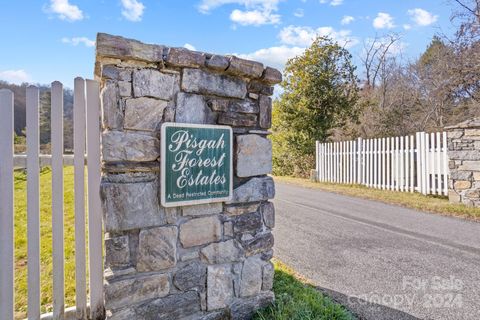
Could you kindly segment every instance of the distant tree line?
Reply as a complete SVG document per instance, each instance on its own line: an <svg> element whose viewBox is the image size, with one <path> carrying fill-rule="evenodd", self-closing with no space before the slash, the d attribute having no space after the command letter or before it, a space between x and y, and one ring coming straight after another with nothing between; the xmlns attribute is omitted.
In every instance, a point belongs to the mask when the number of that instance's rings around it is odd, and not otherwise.
<svg viewBox="0 0 480 320"><path fill-rule="evenodd" d="M26 89L28 85L26 82L20 85L12 84L0 80L0 89L10 89L14 94L14 120L15 142L15 152L20 153L25 152L26 148L25 143L25 138L27 133L26 126ZM40 143L41 153L50 154L51 128L50 122L51 116L51 86L39 85L40 95L40 113L39 117L40 127ZM73 149L73 91L69 89L64 89L64 148L67 153Z"/></svg>

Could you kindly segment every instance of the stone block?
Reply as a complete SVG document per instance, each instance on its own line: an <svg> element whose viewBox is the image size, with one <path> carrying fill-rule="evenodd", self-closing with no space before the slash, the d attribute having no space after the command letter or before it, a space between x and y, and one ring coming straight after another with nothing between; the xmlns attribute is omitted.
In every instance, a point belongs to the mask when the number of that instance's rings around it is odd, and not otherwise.
<svg viewBox="0 0 480 320"><path fill-rule="evenodd" d="M166 100L172 100L175 89L176 75L169 73L163 73L156 70L150 69L142 69L134 71L133 76L133 81L134 97L151 97Z"/></svg>
<svg viewBox="0 0 480 320"><path fill-rule="evenodd" d="M480 136L480 129L475 128L473 129L465 129L464 134L465 137L476 136Z"/></svg>
<svg viewBox="0 0 480 320"><path fill-rule="evenodd" d="M240 293L240 297L247 297L256 295L261 292L262 284L262 268L263 262L260 258L256 257L250 257L244 261L241 274Z"/></svg>
<svg viewBox="0 0 480 320"><path fill-rule="evenodd" d="M111 310L107 310L106 315L106 320L126 320L135 319L136 315L135 310L132 308L128 308L124 309L112 312Z"/></svg>
<svg viewBox="0 0 480 320"><path fill-rule="evenodd" d="M164 111L168 104L168 102L151 98L141 97L142 98L127 99L125 103L125 119L124 128L126 129L150 131L154 131L158 129L163 117Z"/></svg>
<svg viewBox="0 0 480 320"><path fill-rule="evenodd" d="M166 60L167 65L179 67L203 67L205 64L205 54L200 52L192 51L185 48L169 48Z"/></svg>
<svg viewBox="0 0 480 320"><path fill-rule="evenodd" d="M192 261L194 262L189 263L178 270L175 274L173 279L173 283L178 290L184 291L195 290L200 292L204 291L206 285L207 269L205 265L197 261Z"/></svg>
<svg viewBox="0 0 480 320"><path fill-rule="evenodd" d="M207 277L207 308L209 311L224 308L230 304L232 300L234 295L233 278L230 265L214 265L208 266Z"/></svg>
<svg viewBox="0 0 480 320"><path fill-rule="evenodd" d="M274 276L274 267L272 263L268 262L263 265L262 270L262 290L267 291L272 290L273 286Z"/></svg>
<svg viewBox="0 0 480 320"><path fill-rule="evenodd" d="M233 237L234 233L233 232L233 223L230 221L228 221L223 224L224 229L224 233L223 233L225 238Z"/></svg>
<svg viewBox="0 0 480 320"><path fill-rule="evenodd" d="M471 188L472 185L470 181L458 180L454 182L454 189L457 191L459 191Z"/></svg>
<svg viewBox="0 0 480 320"><path fill-rule="evenodd" d="M228 73L236 75L243 76L249 78L258 78L262 76L263 70L263 64L259 62L239 58L235 56L231 56L229 60L230 64L226 71Z"/></svg>
<svg viewBox="0 0 480 320"><path fill-rule="evenodd" d="M257 310L268 306L274 302L275 298L274 293L270 291L262 291L261 293L255 296L249 298L237 299L230 305L231 315L231 320L250 320L253 316Z"/></svg>
<svg viewBox="0 0 480 320"><path fill-rule="evenodd" d="M155 275L142 276L137 276L133 278L111 282L107 282L105 286L105 309L116 309L134 305L150 299L164 297L168 295L170 288L169 278L167 274L153 274Z"/></svg>
<svg viewBox="0 0 480 320"><path fill-rule="evenodd" d="M200 311L200 298L198 293L193 291L189 291L187 292L170 295L164 298L151 301L135 308L136 313L136 317L128 320L144 319L147 320L162 320L185 319L189 319L194 320L193 316Z"/></svg>
<svg viewBox="0 0 480 320"><path fill-rule="evenodd" d="M216 116L207 105L205 99L202 95L191 94L185 93L177 93L177 101L175 118L176 122L181 123L209 124L215 124L216 120Z"/></svg>
<svg viewBox="0 0 480 320"><path fill-rule="evenodd" d="M449 159L456 160L480 160L480 150L464 150L462 151L449 151L448 154Z"/></svg>
<svg viewBox="0 0 480 320"><path fill-rule="evenodd" d="M123 128L123 110L122 106L120 102L120 95L118 86L115 81L106 81L104 86L101 92L102 116L102 121L104 129L119 129Z"/></svg>
<svg viewBox="0 0 480 320"><path fill-rule="evenodd" d="M453 180L470 180L472 177L472 172L468 171L461 171L455 170L450 173L450 179Z"/></svg>
<svg viewBox="0 0 480 320"><path fill-rule="evenodd" d="M107 131L102 134L102 160L106 162L123 161L143 162L154 161L159 157L159 140L155 137L144 134L131 132Z"/></svg>
<svg viewBox="0 0 480 320"><path fill-rule="evenodd" d="M245 183L239 186L234 189L231 203L247 202L251 202L264 201L269 199L273 199L275 195L275 191L274 182L272 178L267 176L267 177L252 178Z"/></svg>
<svg viewBox="0 0 480 320"><path fill-rule="evenodd" d="M128 58L152 62L159 62L163 60L163 54L165 47L159 45L145 44L136 40L128 39L119 36L115 36L103 33L97 33L96 48L97 61L99 57L110 57L122 59L124 60Z"/></svg>
<svg viewBox="0 0 480 320"><path fill-rule="evenodd" d="M201 249L201 256L204 260L210 264L220 264L236 262L241 261L243 255L243 251L236 242L235 240L229 240L224 242L213 243Z"/></svg>
<svg viewBox="0 0 480 320"><path fill-rule="evenodd" d="M473 172L473 177L474 181L480 181L480 172Z"/></svg>
<svg viewBox="0 0 480 320"><path fill-rule="evenodd" d="M236 175L239 177L248 177L269 174L272 170L272 145L269 139L253 134L249 134L245 135L240 135L236 137L236 149L235 153L236 159Z"/></svg>
<svg viewBox="0 0 480 320"><path fill-rule="evenodd" d="M263 234L259 234L252 238L242 241L242 245L246 252L247 256L251 256L268 251L273 248L274 242L274 236L270 233L265 233Z"/></svg>
<svg viewBox="0 0 480 320"><path fill-rule="evenodd" d="M459 166L458 170L465 171L480 171L480 161L463 161L462 165Z"/></svg>
<svg viewBox="0 0 480 320"><path fill-rule="evenodd" d="M275 224L275 209L273 203L269 202L265 203L260 206L260 213L262 214L264 223L266 227L270 228L274 228Z"/></svg>
<svg viewBox="0 0 480 320"><path fill-rule="evenodd" d="M122 268L126 267L130 265L130 257L129 240L128 236L118 236L118 237L105 238L105 267L110 268Z"/></svg>
<svg viewBox="0 0 480 320"><path fill-rule="evenodd" d="M273 95L274 88L271 86L264 83L260 81L253 80L249 82L248 88L248 92L266 95L269 96Z"/></svg>
<svg viewBox="0 0 480 320"><path fill-rule="evenodd" d="M263 226L263 223L261 215L259 212L250 212L252 213L248 213L241 215L237 216L233 219L234 229L234 233L236 234L243 233L251 231L254 231L261 230Z"/></svg>
<svg viewBox="0 0 480 320"><path fill-rule="evenodd" d="M259 113L259 106L253 101L247 100L243 100L245 101L233 101L229 103L227 111L229 112L240 113L250 113L255 114Z"/></svg>
<svg viewBox="0 0 480 320"><path fill-rule="evenodd" d="M174 267L177 261L177 252L176 247L178 231L176 226L167 226L165 227L159 227L141 230L139 234L139 241L137 259L137 270L140 272L145 272L158 271L169 268Z"/></svg>
<svg viewBox="0 0 480 320"><path fill-rule="evenodd" d="M272 99L269 97L264 95L260 95L259 100L259 125L261 128L268 129L271 127L272 123Z"/></svg>
<svg viewBox="0 0 480 320"><path fill-rule="evenodd" d="M105 78L113 80L124 81L130 82L132 79L132 70L128 69L119 68L114 65L103 65L102 68L102 75L101 73L102 78Z"/></svg>
<svg viewBox="0 0 480 320"><path fill-rule="evenodd" d="M475 189L473 190L469 190L465 192L464 197L470 199L480 199L480 189Z"/></svg>
<svg viewBox="0 0 480 320"><path fill-rule="evenodd" d="M119 89L119 93L121 97L130 97L132 94L132 84L129 82L123 81L119 81L118 83Z"/></svg>
<svg viewBox="0 0 480 320"><path fill-rule="evenodd" d="M211 203L198 205L186 206L182 207L182 212L183 216L202 216L222 213L223 208L222 207L222 203L218 202L219 203Z"/></svg>
<svg viewBox="0 0 480 320"><path fill-rule="evenodd" d="M154 178L153 180L124 182L118 183L103 181L101 185L101 193L104 216L104 226L106 232L121 231L161 225L166 224L166 219L164 209L160 207L158 200L158 182Z"/></svg>
<svg viewBox="0 0 480 320"><path fill-rule="evenodd" d="M277 84L281 82L282 80L282 73L278 70L267 66L263 72L261 79L262 81L267 83L271 85Z"/></svg>
<svg viewBox="0 0 480 320"><path fill-rule="evenodd" d="M217 216L211 216L207 217L199 218L192 219L184 223L180 227L180 241L183 247L187 248L190 247L197 246L217 241L221 239L222 226Z"/></svg>
<svg viewBox="0 0 480 320"><path fill-rule="evenodd" d="M224 208L224 213L230 216L235 216L243 214L252 212L256 212L259 207L259 204L239 204L235 205L225 205Z"/></svg>
<svg viewBox="0 0 480 320"><path fill-rule="evenodd" d="M214 55L212 56L206 60L206 66L211 69L218 71L224 71L228 68L229 64L229 60L227 57L219 55Z"/></svg>
<svg viewBox="0 0 480 320"><path fill-rule="evenodd" d="M244 114L227 112L225 113L221 113L218 118L218 123L221 124L229 125L239 127L249 127L256 126L257 122L257 115L255 114Z"/></svg>
<svg viewBox="0 0 480 320"><path fill-rule="evenodd" d="M247 91L245 81L231 76L215 74L204 70L185 68L183 72L181 87L184 91L192 93L210 94L219 96L237 98L243 99L246 95Z"/></svg>

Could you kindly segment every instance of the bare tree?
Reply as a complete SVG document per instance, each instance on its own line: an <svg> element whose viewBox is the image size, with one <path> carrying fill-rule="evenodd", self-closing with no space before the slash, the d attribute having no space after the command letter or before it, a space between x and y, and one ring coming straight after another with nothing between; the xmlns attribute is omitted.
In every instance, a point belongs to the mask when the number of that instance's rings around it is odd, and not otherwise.
<svg viewBox="0 0 480 320"><path fill-rule="evenodd" d="M385 66L388 57L395 44L399 41L401 37L397 34L392 33L384 37L375 36L375 38L364 41L364 51L360 58L362 62L365 73L365 87L374 89L376 87L377 81L379 74Z"/></svg>

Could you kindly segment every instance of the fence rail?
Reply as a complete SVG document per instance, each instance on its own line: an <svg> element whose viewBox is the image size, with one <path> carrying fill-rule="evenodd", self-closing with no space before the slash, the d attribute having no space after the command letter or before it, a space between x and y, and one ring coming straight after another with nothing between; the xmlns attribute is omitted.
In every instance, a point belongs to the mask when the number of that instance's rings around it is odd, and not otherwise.
<svg viewBox="0 0 480 320"><path fill-rule="evenodd" d="M360 138L356 140L327 143L316 142L316 173L318 181L327 182L358 184L362 184L368 187L406 192L412 192L416 191L425 194L448 195L448 175L447 140L445 132L429 133L419 132L411 136L394 137L371 139L364 139Z"/></svg>
<svg viewBox="0 0 480 320"><path fill-rule="evenodd" d="M99 84L95 81L76 78L74 84L74 155L64 156L63 151L63 85L59 82L53 82L51 88L51 156L39 155L39 88L30 85L26 90L26 118L27 150L26 155L13 155L13 141L14 137L13 122L13 93L9 90L0 90L0 177L0 320L14 320L14 191L13 169L18 166L27 168L27 264L28 300L27 313L28 319L64 319L70 317L74 311L76 319L99 319L103 317L103 293L102 222L99 190L100 184L100 113ZM52 171L52 242L53 282L53 312L41 316L40 255L40 182L39 178L40 166L51 165ZM74 165L75 211L75 243L76 305L74 309L65 307L64 242L64 200L63 171L64 165ZM86 208L88 212L89 307L87 309L87 277L85 224ZM87 183L88 196L85 200L85 183ZM85 177L85 165L87 161L87 177Z"/></svg>

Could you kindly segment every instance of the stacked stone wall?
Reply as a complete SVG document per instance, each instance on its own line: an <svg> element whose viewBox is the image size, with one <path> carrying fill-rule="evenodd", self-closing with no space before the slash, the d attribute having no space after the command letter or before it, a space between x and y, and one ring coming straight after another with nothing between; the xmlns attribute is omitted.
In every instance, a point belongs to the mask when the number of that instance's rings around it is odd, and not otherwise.
<svg viewBox="0 0 480 320"><path fill-rule="evenodd" d="M157 45L153 45L106 34L98 34L97 41L95 75L101 83L102 117L102 154L103 164L101 190L104 219L105 241L105 304L107 319L248 319L255 310L272 302L273 265L270 261L273 253L274 205L269 201L275 195L274 182L268 175L271 171L272 161L270 135L273 85L281 81L281 73L260 63L231 56L216 55ZM170 208L162 207L159 200L160 188L160 125L165 122L229 125L234 129L234 189L232 202Z"/></svg>
<svg viewBox="0 0 480 320"><path fill-rule="evenodd" d="M447 132L449 165L450 172L449 187L449 201L455 203L462 203L474 207L480 207L480 118L466 121L457 125L446 128Z"/></svg>

